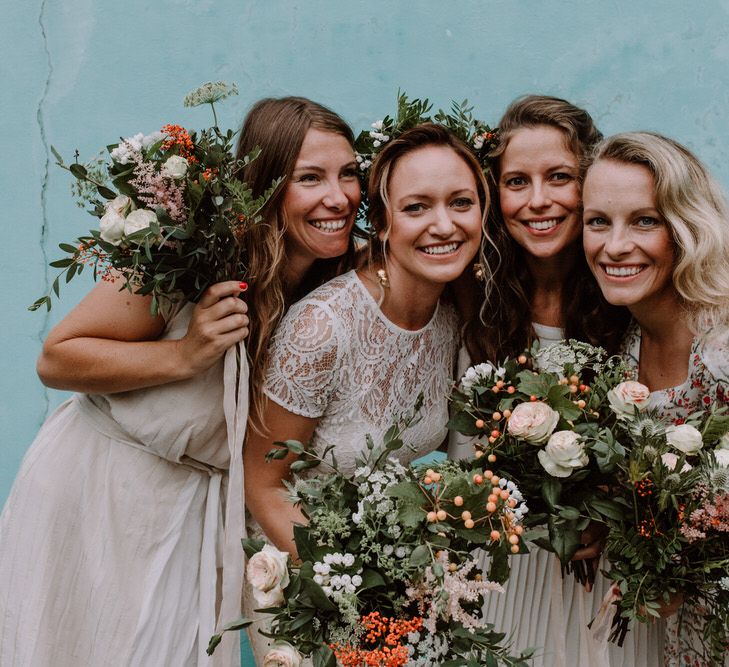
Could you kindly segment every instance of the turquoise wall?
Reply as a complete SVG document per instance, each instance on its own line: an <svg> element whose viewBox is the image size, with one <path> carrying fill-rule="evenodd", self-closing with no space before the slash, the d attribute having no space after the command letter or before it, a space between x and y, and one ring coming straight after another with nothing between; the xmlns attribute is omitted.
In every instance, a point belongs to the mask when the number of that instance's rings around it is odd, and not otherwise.
<svg viewBox="0 0 729 667"><path fill-rule="evenodd" d="M495 122L511 98L529 92L557 94L589 108L605 133L634 129L655 129L685 142L705 160L725 186L729 185L729 165L724 158L729 141L729 5L726 1L526 0L421 0L406 2L395 0L216 0L97 1L3 0L0 32L1 112L0 190L2 197L0 260L3 284L0 294L2 369L0 376L0 501L4 501L23 454L46 416L65 396L42 387L33 369L44 336L90 286L90 279L72 282L50 314L28 312L25 307L43 293L53 275L46 262L58 256L57 244L85 232L94 220L75 206L69 194L70 177L51 163L50 144L70 158L77 147L86 159L118 137L153 130L170 121L193 127L209 123L206 109L183 109L182 96L204 80L219 79L238 82L242 94L220 106L222 125L237 125L254 99L270 95L301 94L331 106L359 129L392 110L397 87L441 105L468 97L482 118Z"/></svg>

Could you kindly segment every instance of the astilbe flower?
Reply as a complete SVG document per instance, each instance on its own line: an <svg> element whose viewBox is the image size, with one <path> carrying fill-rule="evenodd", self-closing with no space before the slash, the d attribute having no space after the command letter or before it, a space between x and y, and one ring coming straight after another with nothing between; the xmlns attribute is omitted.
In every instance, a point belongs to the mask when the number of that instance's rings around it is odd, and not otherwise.
<svg viewBox="0 0 729 667"><path fill-rule="evenodd" d="M133 154L132 159L135 164L134 171L135 177L129 180L137 192L138 199L146 204L152 209L159 207L163 208L172 220L179 223L185 223L187 216L187 208L184 201L184 182L179 183L171 179L166 178L156 170L153 162L145 161L140 154Z"/></svg>
<svg viewBox="0 0 729 667"><path fill-rule="evenodd" d="M699 507L691 512L686 522L681 527L680 532L691 542L706 538L708 532L729 532L729 493L716 493L712 499L704 484L697 486L694 495L702 500Z"/></svg>
<svg viewBox="0 0 729 667"><path fill-rule="evenodd" d="M459 622L466 628L475 629L483 625L483 621L463 608L463 604L476 603L481 595L491 592L503 593L503 587L497 583L483 580L479 577L468 578L476 564L474 560L452 570L446 553L441 553L437 559L444 569L442 581L435 575L431 566L426 568L423 580L416 586L409 587L406 591L408 598L417 603L420 613L424 614L423 625L428 632L435 633L437 621L440 617ZM438 595L442 589L447 594L445 601Z"/></svg>

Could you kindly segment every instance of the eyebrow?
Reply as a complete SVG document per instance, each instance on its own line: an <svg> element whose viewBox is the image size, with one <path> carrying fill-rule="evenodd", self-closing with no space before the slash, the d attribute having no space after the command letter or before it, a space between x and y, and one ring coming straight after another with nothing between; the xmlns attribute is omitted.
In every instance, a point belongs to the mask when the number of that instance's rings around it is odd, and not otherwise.
<svg viewBox="0 0 729 667"><path fill-rule="evenodd" d="M311 171L322 172L326 171L323 167L313 164L305 164L300 166L295 166L293 172L306 171ZM340 170L341 169L357 165L355 159L340 166Z"/></svg>
<svg viewBox="0 0 729 667"><path fill-rule="evenodd" d="M464 188L457 190L453 191L447 196L452 197L461 194L467 194L472 195L477 197L478 195L477 191L470 188ZM408 193L399 198L400 202L408 198L427 199L432 199L432 195L416 193Z"/></svg>
<svg viewBox="0 0 729 667"><path fill-rule="evenodd" d="M576 170L579 168L578 165L572 165L564 163L562 164L556 165L548 168L547 172L551 172L559 170ZM524 170L512 170L501 173L501 178L511 175L521 175L527 172Z"/></svg>

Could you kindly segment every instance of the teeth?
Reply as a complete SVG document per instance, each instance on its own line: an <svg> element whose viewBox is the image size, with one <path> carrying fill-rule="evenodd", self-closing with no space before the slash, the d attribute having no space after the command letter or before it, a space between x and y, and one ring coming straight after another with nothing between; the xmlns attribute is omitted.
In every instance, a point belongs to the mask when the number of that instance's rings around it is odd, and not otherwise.
<svg viewBox="0 0 729 667"><path fill-rule="evenodd" d="M455 242L444 245L434 246L430 246L421 248L426 254L435 255L445 254L453 252L457 249L458 243Z"/></svg>
<svg viewBox="0 0 729 667"><path fill-rule="evenodd" d="M344 228L346 224L346 219L337 220L321 221L317 220L309 221L309 225L310 224L321 231L332 232L338 231Z"/></svg>
<svg viewBox="0 0 729 667"><path fill-rule="evenodd" d="M641 267L632 267L606 266L604 267L606 273L611 276L622 277L631 276L636 275L644 269Z"/></svg>
<svg viewBox="0 0 729 667"><path fill-rule="evenodd" d="M558 223L558 219L550 219L552 220L538 221L528 221L527 224L530 229L539 230L546 230L555 227Z"/></svg>

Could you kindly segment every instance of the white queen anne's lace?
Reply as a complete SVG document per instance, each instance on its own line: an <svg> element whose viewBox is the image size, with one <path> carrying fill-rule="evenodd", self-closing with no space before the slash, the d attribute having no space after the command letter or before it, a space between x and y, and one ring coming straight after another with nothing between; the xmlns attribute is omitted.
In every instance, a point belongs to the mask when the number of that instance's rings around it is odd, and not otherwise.
<svg viewBox="0 0 729 667"><path fill-rule="evenodd" d="M379 441L397 416L411 411L419 394L423 392L424 402L419 421L405 432L406 441L418 449L414 452L406 447L396 452L397 458L406 462L436 448L446 436L447 398L458 341L456 317L451 307L439 305L429 324L417 331L402 330L385 318L354 272L350 272L327 283L290 308L274 336L264 390L271 399L294 414L320 419L313 437L314 447L319 451L332 444L341 472L354 473L356 456L365 448L365 433Z"/></svg>

